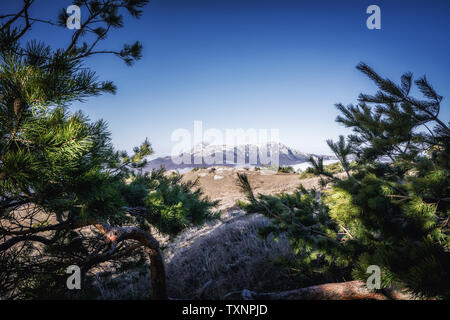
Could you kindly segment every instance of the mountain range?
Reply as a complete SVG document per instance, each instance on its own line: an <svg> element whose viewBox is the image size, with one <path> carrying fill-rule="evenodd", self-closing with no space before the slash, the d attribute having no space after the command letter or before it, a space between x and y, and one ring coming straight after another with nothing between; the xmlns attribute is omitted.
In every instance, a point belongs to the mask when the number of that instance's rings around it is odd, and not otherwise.
<svg viewBox="0 0 450 320"><path fill-rule="evenodd" d="M316 158L323 157L325 163L331 163L337 161L336 156L311 154L302 152L289 147L281 143L270 142L266 144L246 144L234 146L218 145L213 145L205 143L197 145L188 152L183 152L175 157L169 156L159 157L148 161L146 170L157 169L164 165L166 170L174 170L183 169L183 171L195 168L220 166L235 167L252 167L264 165L277 165L275 160L278 153L278 166L292 166L296 169L303 169L307 167L308 160L312 156Z"/></svg>

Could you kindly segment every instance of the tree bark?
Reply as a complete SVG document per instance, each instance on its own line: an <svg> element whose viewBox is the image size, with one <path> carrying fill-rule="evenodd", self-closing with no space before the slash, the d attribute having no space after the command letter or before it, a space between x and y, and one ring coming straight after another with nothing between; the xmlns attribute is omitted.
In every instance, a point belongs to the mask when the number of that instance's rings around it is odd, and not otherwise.
<svg viewBox="0 0 450 320"><path fill-rule="evenodd" d="M0 251L4 251L18 243L26 241L33 241L40 242L44 244L50 244L54 241L34 234L36 233L53 230L68 229L75 229L87 226L92 225L103 234L108 241L112 243L111 248L103 254L95 257L91 257L91 260L87 262L86 266L91 266L102 261L106 261L113 256L116 252L117 245L121 242L127 240L136 240L144 246L151 263L151 281L153 296L157 299L164 300L168 299L166 286L165 269L164 262L158 241L152 236L150 232L141 229L137 227L118 227L96 221L90 220L86 221L67 221L51 226L26 230L22 230L13 232L9 232L5 230L0 230L0 234L10 235L14 236L0 244ZM132 246L128 252L140 246Z"/></svg>
<svg viewBox="0 0 450 320"><path fill-rule="evenodd" d="M250 300L256 299L261 300L361 300L365 299L376 300L390 300L387 296L381 293L372 291L368 289L363 281L356 280L352 281L337 283L331 283L319 285L298 289L280 292L264 293L258 293L247 290L243 290L241 293L241 299Z"/></svg>
<svg viewBox="0 0 450 320"><path fill-rule="evenodd" d="M150 233L136 227L116 227L105 224L95 224L94 226L112 243L112 247L109 251L113 252L118 244L122 241L130 239L138 241L144 245L151 262L151 280L153 295L156 299L163 300L168 299L166 286L165 271L164 263L158 242Z"/></svg>

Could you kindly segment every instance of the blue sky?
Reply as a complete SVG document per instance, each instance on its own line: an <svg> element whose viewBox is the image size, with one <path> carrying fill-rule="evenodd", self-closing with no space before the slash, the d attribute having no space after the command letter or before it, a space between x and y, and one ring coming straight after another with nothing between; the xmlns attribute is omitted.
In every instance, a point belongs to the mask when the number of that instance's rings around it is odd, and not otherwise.
<svg viewBox="0 0 450 320"><path fill-rule="evenodd" d="M259 0L151 0L140 20L125 18L125 28L112 32L104 47L120 48L123 43L139 40L144 44L143 58L132 67L128 67L114 56L100 56L89 58L87 65L93 67L101 79L114 81L118 88L117 94L91 98L84 103L74 103L72 110L82 109L93 120L104 118L109 125L116 148L129 150L148 137L158 154L169 154L172 148L171 134L175 129L183 128L193 131L193 120L202 120L204 129L217 128L221 130L237 128L279 128L281 142L306 152L330 153L324 140L349 132L334 121L337 114L334 103L355 103L360 92L374 93L377 88L354 67L362 60L383 75L399 81L402 72L411 71L417 77L425 74L444 99L440 118L448 121L450 117L450 58L450 1L394 0L317 1ZM72 30L34 24L31 36L57 46L65 46L69 42ZM55 19L59 8L70 6L70 1L43 1L35 3L31 11L32 15ZM374 3L381 8L381 30L368 30L366 26L366 8ZM2 12L12 10L16 4L2 4Z"/></svg>

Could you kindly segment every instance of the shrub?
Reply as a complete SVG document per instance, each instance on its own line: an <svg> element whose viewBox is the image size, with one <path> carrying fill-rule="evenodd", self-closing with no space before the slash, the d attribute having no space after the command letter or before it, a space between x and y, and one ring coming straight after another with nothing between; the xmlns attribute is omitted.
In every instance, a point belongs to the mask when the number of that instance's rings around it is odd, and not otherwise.
<svg viewBox="0 0 450 320"><path fill-rule="evenodd" d="M295 173L295 171L293 167L291 166L279 166L278 168L278 172L283 173Z"/></svg>
<svg viewBox="0 0 450 320"><path fill-rule="evenodd" d="M322 186L331 184L331 188L324 191L320 200L316 191L302 188L292 194L281 194L274 196L254 195L246 175L239 175L239 183L249 202L241 205L249 212L261 212L271 220L271 225L263 230L266 235L286 233L298 258L298 266L302 273L313 279L316 274L321 282L343 281L350 278L366 281L370 274L366 272L370 265L380 266L382 288L392 285L400 286L421 297L450 298L450 240L448 224L450 181L450 129L438 117L442 97L437 94L424 77L415 82L426 99L422 100L409 96L413 76L409 73L403 74L400 86L381 77L365 64L361 64L357 67L375 82L380 90L376 95L360 94L358 106L337 104L341 113L336 120L354 131L346 140L342 135L337 143L329 140L328 144L339 160L341 166L323 166L323 159L311 159L312 167L308 172L322 177ZM344 179L336 177L334 173L343 170L348 176ZM424 125L435 125L433 130L421 131ZM351 154L355 155L355 163L351 165L347 157Z"/></svg>

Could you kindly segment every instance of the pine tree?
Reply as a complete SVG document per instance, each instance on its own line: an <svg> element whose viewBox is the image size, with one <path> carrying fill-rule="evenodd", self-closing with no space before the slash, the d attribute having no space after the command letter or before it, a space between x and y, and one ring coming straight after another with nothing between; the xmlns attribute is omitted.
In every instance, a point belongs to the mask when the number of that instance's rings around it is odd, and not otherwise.
<svg viewBox="0 0 450 320"><path fill-rule="evenodd" d="M342 135L337 143L327 140L328 144L337 157L347 174L347 178L340 178L325 169L322 159L311 159L314 174L322 177L324 187L319 198L316 190L306 190L302 187L293 194L283 194L275 196L253 195L248 179L240 175L239 182L250 202L242 205L248 212L261 212L271 219L271 224L263 233L286 233L298 257L297 266L308 278L310 284L345 281L351 278L366 281L370 274L366 272L371 265L379 266L382 272L382 292L388 295L388 288L402 288L419 297L450 298L449 206L450 198L449 163L450 131L448 125L438 118L442 99L424 76L414 82L425 99L418 99L409 95L414 80L411 73L404 74L399 85L382 77L365 64L361 63L356 67L375 82L379 89L375 95L361 94L357 105L335 105L341 113L336 120L354 132L345 139ZM350 164L350 154L354 161Z"/></svg>
<svg viewBox="0 0 450 320"><path fill-rule="evenodd" d="M83 274L83 287L89 288L89 271L100 264L109 261L122 271L130 267L147 265L146 258L151 260L152 289L156 298L166 298L164 264L158 242L151 234L152 226L172 236L188 226L202 224L207 219L215 217L211 210L216 204L203 197L201 190L193 191L195 184L182 182L179 175L167 176L163 169L147 174L142 170L146 163L145 157L154 152L147 139L141 146L135 148L132 155L114 150L105 121L92 122L81 112L70 113L68 108L73 101L81 101L96 95L115 92L114 83L107 81L99 81L95 72L84 65L84 61L92 55L112 53L130 65L140 58L142 46L138 41L118 51L99 48L109 31L123 26L123 11L138 19L147 0L76 1L89 14L82 23L81 29L75 31L67 47L54 49L37 40L22 42L23 36L29 32L33 23L55 23L32 17L28 12L34 0L24 0L24 7L19 13L3 16L0 28L0 253L0 298L71 298L81 296L66 289L66 267L78 264ZM64 10L59 19L59 24L64 27L67 16ZM86 289L81 297L90 296Z"/></svg>

